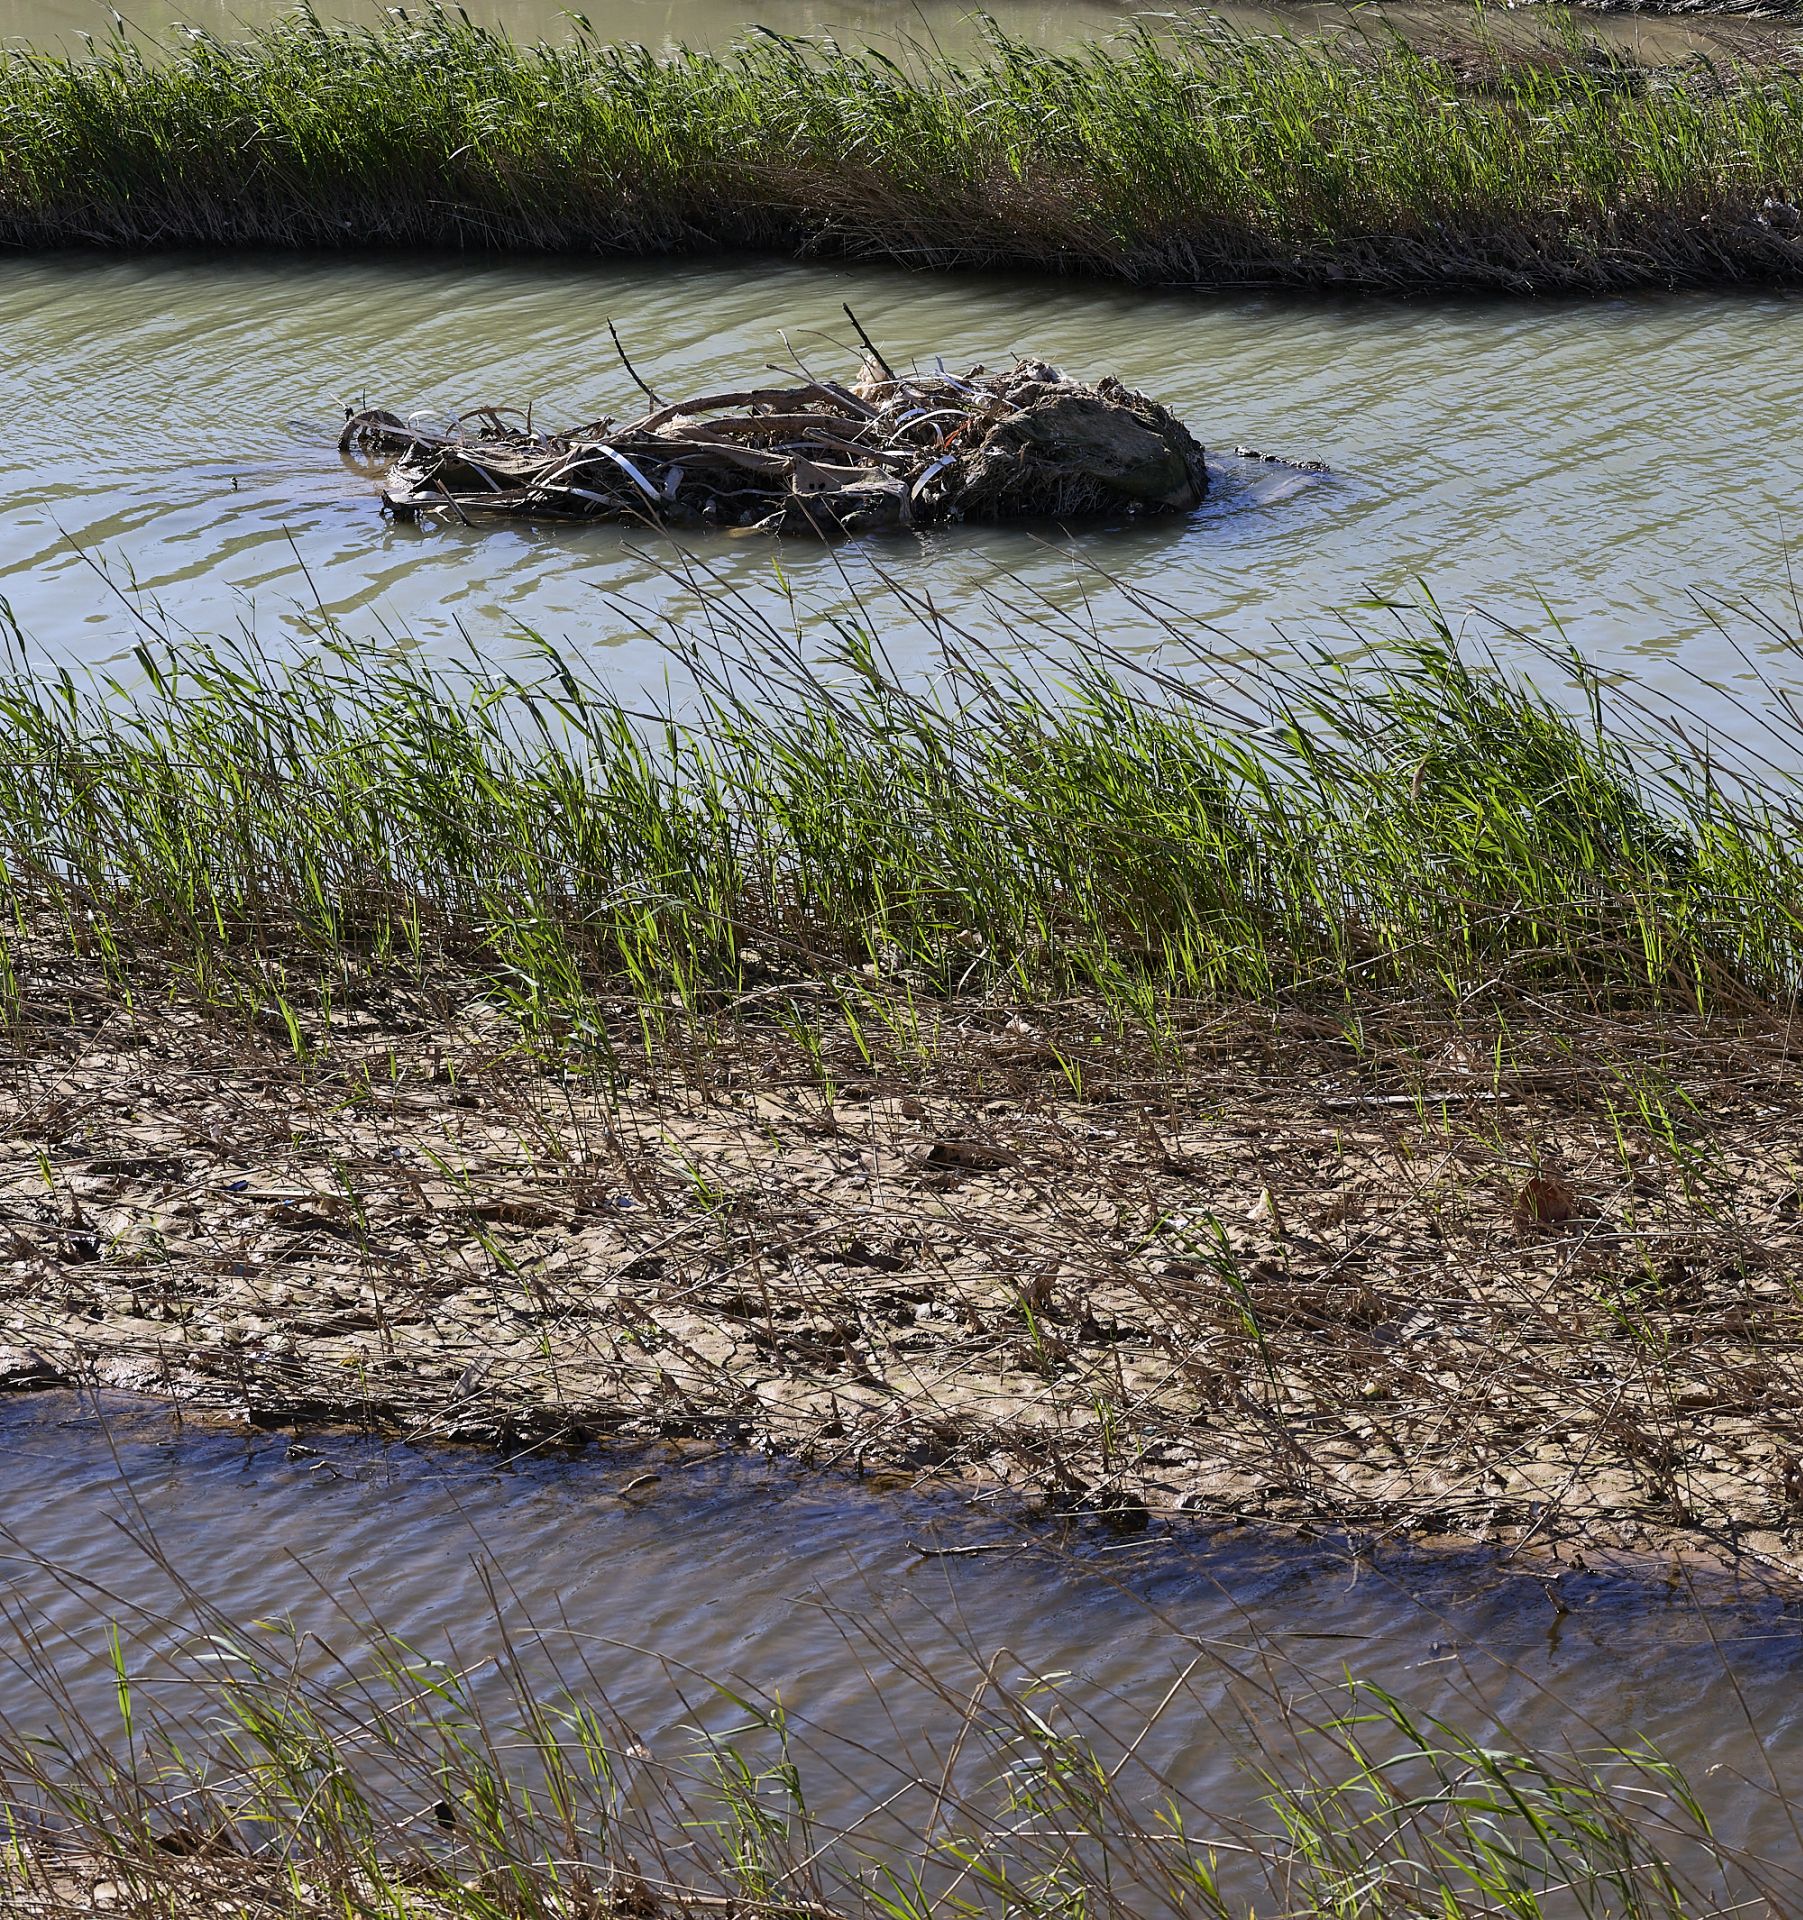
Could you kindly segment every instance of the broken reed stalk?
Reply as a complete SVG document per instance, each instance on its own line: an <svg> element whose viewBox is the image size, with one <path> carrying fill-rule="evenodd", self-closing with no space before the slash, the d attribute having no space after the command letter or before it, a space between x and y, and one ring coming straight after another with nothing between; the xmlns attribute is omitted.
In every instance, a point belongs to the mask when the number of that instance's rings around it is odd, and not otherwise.
<svg viewBox="0 0 1803 1920"><path fill-rule="evenodd" d="M1649 74L1603 48L1574 45L1562 59L1521 59L1494 45L1477 17L1471 58L1436 58L1386 38L1301 44L1180 21L1052 56L992 30L983 56L968 63L924 51L908 62L766 34L721 53L601 45L585 34L563 46L521 47L454 14L424 11L363 30L298 15L230 43L199 32L153 54L118 36L71 60L9 49L0 61L0 240L16 246L353 246L649 254L717 249L1048 269L1177 286L1322 286L1591 292L1642 286L1796 281L1803 273L1803 82L1788 70L1702 64Z"/></svg>

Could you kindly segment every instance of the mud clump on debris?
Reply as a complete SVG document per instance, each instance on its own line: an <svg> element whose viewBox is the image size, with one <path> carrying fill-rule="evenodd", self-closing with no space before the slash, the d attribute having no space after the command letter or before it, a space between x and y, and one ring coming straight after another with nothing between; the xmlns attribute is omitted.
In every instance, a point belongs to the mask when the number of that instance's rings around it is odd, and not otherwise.
<svg viewBox="0 0 1803 1920"><path fill-rule="evenodd" d="M510 410L480 409L434 431L379 409L352 414L339 440L342 453L393 457L383 484L383 509L401 520L431 514L640 522L682 530L713 527L820 536L923 527L950 522L1113 517L1187 512L1201 503L1209 484L1203 448L1169 410L1111 377L1086 386L1041 361L1023 360L1006 372L899 374L872 359L851 386L811 379L790 387L742 389L661 405L627 425L607 419L557 434L536 434Z"/></svg>

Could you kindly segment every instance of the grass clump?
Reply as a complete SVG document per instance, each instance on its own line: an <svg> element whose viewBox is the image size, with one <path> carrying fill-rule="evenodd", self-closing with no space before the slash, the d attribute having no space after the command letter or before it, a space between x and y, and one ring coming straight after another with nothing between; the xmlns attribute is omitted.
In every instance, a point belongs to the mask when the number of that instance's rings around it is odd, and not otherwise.
<svg viewBox="0 0 1803 1920"><path fill-rule="evenodd" d="M597 1026L600 1003L626 994L652 1017L730 1008L784 980L888 987L926 1001L982 994L1028 1004L1077 995L1154 1026L1172 1003L1227 998L1337 1006L1401 992L1442 1000L1550 992L1600 1011L1764 1019L1790 1005L1803 970L1796 780L1744 750L1728 768L1681 734L1660 740L1633 700L1567 658L1573 706L1465 651L1437 615L1419 616L1354 673L1316 663L1240 676L1231 711L1195 679L1114 671L1092 645L1055 687L946 651L941 693L923 697L885 668L874 627L910 614L899 598L855 627L800 635L834 660L815 670L751 615L690 659L704 686L692 715L649 724L548 648L533 676L458 676L325 633L316 651L290 663L186 641L143 646L138 682L84 685L18 668L0 684L0 837L5 905L21 952L46 930L129 978L134 951L152 945L203 978L325 994L348 966L481 974L531 1029L568 1038Z"/></svg>
<svg viewBox="0 0 1803 1920"><path fill-rule="evenodd" d="M976 61L923 53L905 68L881 54L763 34L724 53L604 45L524 46L438 10L366 28L325 24L306 12L230 43L198 32L164 57L119 36L74 59L13 50L0 57L0 238L14 245L398 246L654 254L725 247L1084 272L1175 286L1323 285L1589 291L1647 285L1796 280L1802 270L1803 82L1780 68L1643 74L1594 49L1555 59L1507 56L1483 38L1477 68L1379 38L1358 46L1240 37L1204 20L1180 21L1055 56L995 32Z"/></svg>

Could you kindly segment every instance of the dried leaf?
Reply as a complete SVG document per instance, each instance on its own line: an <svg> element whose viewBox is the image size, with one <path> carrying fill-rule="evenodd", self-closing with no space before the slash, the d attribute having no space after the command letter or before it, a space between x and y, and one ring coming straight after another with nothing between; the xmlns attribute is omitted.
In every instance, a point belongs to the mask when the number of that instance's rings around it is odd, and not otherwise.
<svg viewBox="0 0 1803 1920"><path fill-rule="evenodd" d="M1544 1172L1531 1176L1518 1193L1514 1205L1514 1222L1522 1230L1542 1229L1563 1224L1574 1218L1579 1210L1577 1196L1570 1184L1556 1173Z"/></svg>

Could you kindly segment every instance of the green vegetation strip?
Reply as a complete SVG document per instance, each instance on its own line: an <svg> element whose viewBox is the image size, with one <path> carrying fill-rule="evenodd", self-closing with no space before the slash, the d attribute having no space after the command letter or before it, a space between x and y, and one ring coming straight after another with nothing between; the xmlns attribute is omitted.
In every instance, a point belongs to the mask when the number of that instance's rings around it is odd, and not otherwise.
<svg viewBox="0 0 1803 1920"><path fill-rule="evenodd" d="M13 50L0 57L0 241L16 245L418 247L657 254L728 247L1074 271L1177 286L1310 285L1576 290L1803 277L1795 194L1803 188L1803 80L1779 69L1639 71L1577 44L1562 56L1432 58L1381 36L1355 47L1239 37L1213 25L1179 24L1058 57L996 34L971 63L923 53L904 67L879 54L761 35L730 51L658 53L592 42L526 47L447 15L426 14L363 30L298 16L231 44L202 34L153 55L121 37L72 60Z"/></svg>
<svg viewBox="0 0 1803 1920"><path fill-rule="evenodd" d="M1432 615L1358 666L1238 667L1225 703L1209 670L1183 681L1117 673L1095 654L1048 685L951 655L931 701L894 678L869 630L801 623L798 643L744 613L738 654L691 655L705 690L692 719L650 723L547 648L532 677L463 678L332 636L290 663L183 642L142 648L132 684L86 685L18 668L0 683L0 899L21 930L46 925L125 974L146 940L206 975L329 981L347 955L405 969L478 968L527 1025L557 1036L590 1028L600 998L704 1012L783 977L889 986L931 1002L975 991L1026 1002L1079 993L1155 1030L1174 1000L1568 992L1603 1010L1739 1017L1787 1008L1803 975L1803 876L1794 736L1776 699L1764 731L1749 711L1729 761L1705 741L1659 732L1629 687L1606 688L1569 658L1570 706L1462 650ZM833 666L804 664L831 643Z"/></svg>

